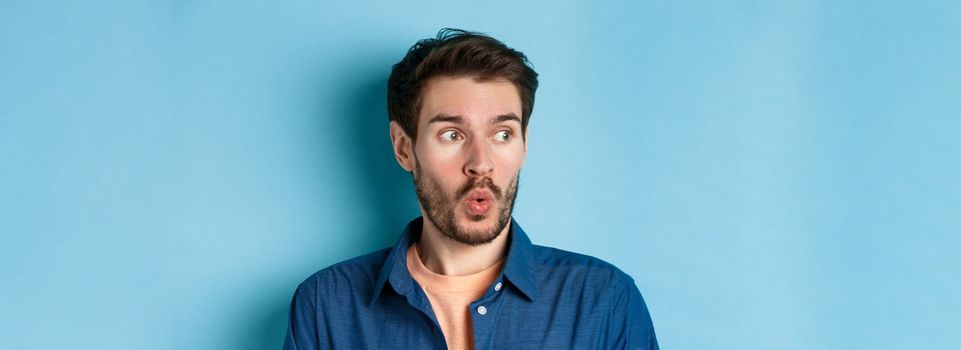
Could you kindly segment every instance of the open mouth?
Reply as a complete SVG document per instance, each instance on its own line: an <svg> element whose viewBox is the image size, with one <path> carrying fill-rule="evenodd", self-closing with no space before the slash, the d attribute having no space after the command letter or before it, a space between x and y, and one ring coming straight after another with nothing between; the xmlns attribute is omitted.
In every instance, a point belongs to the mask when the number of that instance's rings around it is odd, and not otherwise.
<svg viewBox="0 0 961 350"><path fill-rule="evenodd" d="M471 215L478 216L486 215L491 209L493 197L489 190L479 189L471 192L465 199L467 206L467 210Z"/></svg>

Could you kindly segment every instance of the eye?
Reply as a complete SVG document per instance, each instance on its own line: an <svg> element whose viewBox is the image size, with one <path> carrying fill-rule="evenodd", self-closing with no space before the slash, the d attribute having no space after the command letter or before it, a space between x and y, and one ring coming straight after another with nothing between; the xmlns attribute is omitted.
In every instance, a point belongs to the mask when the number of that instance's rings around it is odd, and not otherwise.
<svg viewBox="0 0 961 350"><path fill-rule="evenodd" d="M496 133L495 133L494 137L496 141L503 142L507 142L511 140L512 136L512 135L511 131L507 130L503 130Z"/></svg>
<svg viewBox="0 0 961 350"><path fill-rule="evenodd" d="M464 137L457 131L453 130L446 130L440 134L440 138L444 141L451 142L459 140L460 140Z"/></svg>

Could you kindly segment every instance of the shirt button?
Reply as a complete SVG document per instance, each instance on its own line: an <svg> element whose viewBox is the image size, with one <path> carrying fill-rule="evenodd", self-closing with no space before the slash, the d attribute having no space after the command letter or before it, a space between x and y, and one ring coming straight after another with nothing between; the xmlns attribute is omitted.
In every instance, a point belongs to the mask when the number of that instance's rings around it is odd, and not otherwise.
<svg viewBox="0 0 961 350"><path fill-rule="evenodd" d="M495 291L499 291L502 287L502 283L498 282L494 287L494 289Z"/></svg>
<svg viewBox="0 0 961 350"><path fill-rule="evenodd" d="M487 308L484 306L480 306L477 308L477 312L481 315L486 315L487 311Z"/></svg>

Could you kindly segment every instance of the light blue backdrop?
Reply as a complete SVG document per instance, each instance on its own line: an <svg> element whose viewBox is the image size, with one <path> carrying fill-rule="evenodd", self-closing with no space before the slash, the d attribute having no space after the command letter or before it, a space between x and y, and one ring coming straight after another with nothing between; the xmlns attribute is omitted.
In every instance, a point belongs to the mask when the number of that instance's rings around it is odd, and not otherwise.
<svg viewBox="0 0 961 350"><path fill-rule="evenodd" d="M635 278L651 311L661 345L666 349L944 349L961 347L961 8L956 1L824 1L799 2L574 2L530 1L419 2L297 1L280 3L165 1L66 2L2 1L0 24L0 349L275 349L281 346L289 297L299 281L326 265L392 244L404 224L418 213L410 181L390 155L385 108L385 82L390 68L413 42L447 25L488 32L529 55L541 77L516 216L537 243L595 255L616 264Z"/></svg>

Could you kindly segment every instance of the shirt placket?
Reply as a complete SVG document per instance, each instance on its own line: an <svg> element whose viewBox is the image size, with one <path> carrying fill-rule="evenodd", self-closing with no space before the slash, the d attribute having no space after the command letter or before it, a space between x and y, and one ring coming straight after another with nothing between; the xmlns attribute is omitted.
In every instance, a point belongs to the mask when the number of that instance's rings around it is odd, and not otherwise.
<svg viewBox="0 0 961 350"><path fill-rule="evenodd" d="M480 299L470 304L469 308L472 324L475 349L490 349L492 342L492 334L499 309L499 303L500 297L504 289L503 276L500 276L488 289L484 296Z"/></svg>

